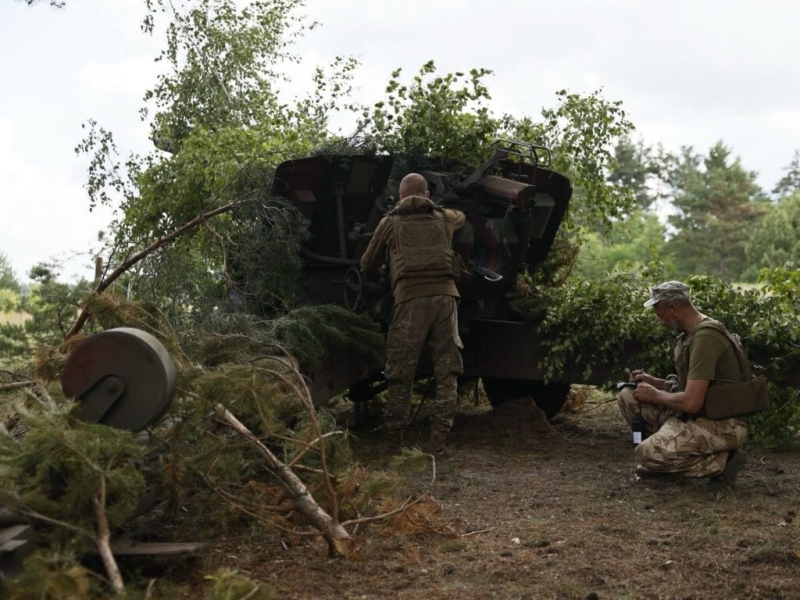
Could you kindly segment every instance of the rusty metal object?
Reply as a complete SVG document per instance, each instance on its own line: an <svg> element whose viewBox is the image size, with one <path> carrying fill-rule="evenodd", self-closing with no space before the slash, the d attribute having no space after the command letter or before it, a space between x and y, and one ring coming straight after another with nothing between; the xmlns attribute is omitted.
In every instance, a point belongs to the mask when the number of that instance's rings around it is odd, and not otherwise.
<svg viewBox="0 0 800 600"><path fill-rule="evenodd" d="M165 348L155 337L141 330L130 328L117 328L88 337L75 348L68 358L61 379L62 388L67 396L76 399L80 406L76 416L81 420L95 422L130 431L140 431L155 423L163 414L170 404L176 383L176 373L173 361Z"/></svg>

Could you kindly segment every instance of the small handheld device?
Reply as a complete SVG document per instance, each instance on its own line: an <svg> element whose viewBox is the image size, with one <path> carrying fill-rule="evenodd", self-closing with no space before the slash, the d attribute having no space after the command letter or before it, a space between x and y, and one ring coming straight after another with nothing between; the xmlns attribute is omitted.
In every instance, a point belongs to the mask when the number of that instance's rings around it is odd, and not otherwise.
<svg viewBox="0 0 800 600"><path fill-rule="evenodd" d="M617 391L620 391L626 388L635 388L637 387L637 383L633 382L619 382L616 387L617 387Z"/></svg>
<svg viewBox="0 0 800 600"><path fill-rule="evenodd" d="M634 416L631 424L632 426L632 432L633 444L636 445L640 444L647 436L647 424L640 411Z"/></svg>

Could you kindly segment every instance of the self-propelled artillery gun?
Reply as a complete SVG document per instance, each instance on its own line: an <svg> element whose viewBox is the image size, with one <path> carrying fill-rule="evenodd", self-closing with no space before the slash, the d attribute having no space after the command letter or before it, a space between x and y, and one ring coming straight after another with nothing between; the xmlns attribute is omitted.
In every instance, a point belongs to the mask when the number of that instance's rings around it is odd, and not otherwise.
<svg viewBox="0 0 800 600"><path fill-rule="evenodd" d="M451 160L429 160L413 169L425 178L432 198L440 207L458 209L466 214L466 225L454 235L453 249L465 266L456 282L460 294L459 323L466 377L480 377L491 402L495 405L512 398L530 394L549 417L559 412L569 389L569 380L551 380L545 383L539 368L540 351L535 326L509 316L508 295L517 286L518 275L540 268L551 250L570 201L572 189L569 179L553 170L550 151L544 147L500 139L491 145L492 157L478 167ZM397 198L397 183L391 180L394 157L383 155L322 155L283 162L276 170L272 192L291 201L309 222L310 239L303 249L304 269L302 292L308 302L340 304L355 312L368 312L386 326L391 318L392 303L390 287L364 281L359 269L360 260L380 219L390 210ZM358 405L381 389L381 372L367 372L348 356L336 355L307 370L314 400L320 402L349 388L349 395ZM428 368L423 354L419 376Z"/></svg>

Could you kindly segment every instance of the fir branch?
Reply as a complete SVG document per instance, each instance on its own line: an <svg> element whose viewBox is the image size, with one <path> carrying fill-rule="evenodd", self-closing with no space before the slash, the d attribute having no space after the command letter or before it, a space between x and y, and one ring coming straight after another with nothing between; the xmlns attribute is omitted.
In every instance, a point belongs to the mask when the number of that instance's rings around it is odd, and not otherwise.
<svg viewBox="0 0 800 600"><path fill-rule="evenodd" d="M330 474L328 469L324 441L323 436L309 390L302 375L293 367L291 367L292 373L300 383L296 384L287 377L275 371L272 372L281 380L291 387L295 393L302 401L305 405L315 431L319 445L320 458L325 481L333 507L331 516L334 521L338 521L339 511L339 505ZM290 366L287 360L287 366Z"/></svg>
<svg viewBox="0 0 800 600"><path fill-rule="evenodd" d="M95 538L94 532L60 520L49 517L31 509L27 508L20 509L20 513L26 516L73 531L91 539Z"/></svg>
<svg viewBox="0 0 800 600"><path fill-rule="evenodd" d="M322 469L318 469L311 467L305 465L299 464L290 463L290 467L298 471L302 471L312 473L318 475L324 475L324 471Z"/></svg>
<svg viewBox="0 0 800 600"><path fill-rule="evenodd" d="M24 381L5 384L0 385L0 392L8 390L17 389L23 387L29 386L33 386L37 384L37 382L32 380Z"/></svg>
<svg viewBox="0 0 800 600"><path fill-rule="evenodd" d="M292 468L298 468L302 466L297 464L310 450L316 449L316 444L321 444L324 439L338 435L345 435L345 432L338 430L325 433L308 442L304 442L300 440L289 438L288 439L296 443L303 445L304 449L287 465ZM325 472L324 469L319 472Z"/></svg>

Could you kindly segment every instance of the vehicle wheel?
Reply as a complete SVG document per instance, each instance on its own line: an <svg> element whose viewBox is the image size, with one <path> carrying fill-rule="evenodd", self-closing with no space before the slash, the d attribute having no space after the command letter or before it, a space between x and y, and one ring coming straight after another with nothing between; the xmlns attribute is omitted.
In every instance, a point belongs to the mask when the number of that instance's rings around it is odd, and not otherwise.
<svg viewBox="0 0 800 600"><path fill-rule="evenodd" d="M351 312L357 312L361 309L364 293L364 282L360 270L354 267L350 267L346 272L344 278L344 303L346 308Z"/></svg>
<svg viewBox="0 0 800 600"><path fill-rule="evenodd" d="M570 384L558 382L543 383L545 382L517 379L489 378L482 378L483 386L491 405L496 408L509 399L531 396L537 405L545 414L547 418L551 419L557 415L565 403L570 389Z"/></svg>
<svg viewBox="0 0 800 600"><path fill-rule="evenodd" d="M539 381L533 381L531 389L531 394L538 407L544 412L548 420L552 419L560 412L567 400L571 386L569 383L557 382L550 382L546 383Z"/></svg>

